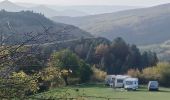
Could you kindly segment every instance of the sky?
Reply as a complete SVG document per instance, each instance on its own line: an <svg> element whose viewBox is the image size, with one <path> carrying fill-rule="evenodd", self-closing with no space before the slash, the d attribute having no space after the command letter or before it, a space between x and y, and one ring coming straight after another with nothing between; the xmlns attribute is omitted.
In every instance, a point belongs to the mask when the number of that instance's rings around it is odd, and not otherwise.
<svg viewBox="0 0 170 100"><path fill-rule="evenodd" d="M150 6L162 4L166 3L170 3L170 0L10 0L8 1L17 2L30 3L39 4L43 4L58 5L122 5L137 6ZM0 1L4 1L2 0L0 0Z"/></svg>

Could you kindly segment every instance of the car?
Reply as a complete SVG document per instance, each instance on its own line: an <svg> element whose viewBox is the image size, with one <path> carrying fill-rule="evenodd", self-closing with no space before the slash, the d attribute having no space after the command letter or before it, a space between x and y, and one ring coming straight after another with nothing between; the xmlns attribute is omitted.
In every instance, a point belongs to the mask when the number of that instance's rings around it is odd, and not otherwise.
<svg viewBox="0 0 170 100"><path fill-rule="evenodd" d="M159 89L159 85L158 81L149 81L148 86L148 90L151 91L158 91Z"/></svg>

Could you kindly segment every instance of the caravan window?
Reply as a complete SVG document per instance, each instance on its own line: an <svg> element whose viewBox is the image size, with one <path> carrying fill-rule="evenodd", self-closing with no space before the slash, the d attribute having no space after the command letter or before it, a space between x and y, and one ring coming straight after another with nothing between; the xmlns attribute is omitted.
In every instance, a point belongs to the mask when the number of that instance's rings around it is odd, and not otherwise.
<svg viewBox="0 0 170 100"><path fill-rule="evenodd" d="M117 79L117 83L123 83L123 80L121 79Z"/></svg>
<svg viewBox="0 0 170 100"><path fill-rule="evenodd" d="M129 85L133 85L133 82L131 81L126 81L126 84Z"/></svg>

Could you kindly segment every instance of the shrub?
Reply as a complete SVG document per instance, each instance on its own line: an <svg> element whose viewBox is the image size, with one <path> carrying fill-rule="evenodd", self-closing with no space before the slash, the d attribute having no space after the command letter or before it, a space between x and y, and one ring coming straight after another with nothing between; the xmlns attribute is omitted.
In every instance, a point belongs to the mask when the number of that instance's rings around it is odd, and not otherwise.
<svg viewBox="0 0 170 100"><path fill-rule="evenodd" d="M37 78L39 77L35 76L30 76L26 74L22 71L18 72L19 73L15 72L12 74L10 78L4 78L2 79L1 77L0 82L1 87L0 90L0 95L1 99L4 98L9 99L13 98L22 99L26 97L26 96L30 94L35 93L37 92L39 88L38 86L38 82Z"/></svg>
<svg viewBox="0 0 170 100"><path fill-rule="evenodd" d="M83 60L81 61L80 62L80 67L81 65L80 72L80 83L84 83L89 81L93 73L92 69L91 69L90 65L86 64Z"/></svg>
<svg viewBox="0 0 170 100"><path fill-rule="evenodd" d="M64 74L62 75L64 80L67 86L68 84L69 86L68 78L71 82L71 78L72 78L76 79L74 78L80 79L79 81L80 83L89 81L92 74L92 72L91 68L86 62L82 60L75 54L71 51L66 49L67 50L58 51L60 52L55 52L51 55L49 65L50 63L50 66L58 68L62 70L64 70L68 73L66 75ZM73 81L72 83L74 83Z"/></svg>
<svg viewBox="0 0 170 100"><path fill-rule="evenodd" d="M160 75L160 80L159 78L161 85L168 87L170 87L170 64L168 63L162 63L162 66L158 66L159 68L158 69L160 72L159 71Z"/></svg>
<svg viewBox="0 0 170 100"><path fill-rule="evenodd" d="M56 67L46 67L48 68L44 68L40 73L39 71L40 79L39 77L40 87L40 92L43 91L48 90L50 88L63 86L65 84L61 75L61 74L60 70Z"/></svg>
<svg viewBox="0 0 170 100"><path fill-rule="evenodd" d="M132 69L128 70L127 74L130 76L134 77L138 77L139 78L141 73L140 72L138 69Z"/></svg>
<svg viewBox="0 0 170 100"><path fill-rule="evenodd" d="M170 86L170 64L168 63L164 63L166 62L162 63L159 63L155 66L143 69L142 72L141 76L139 77L142 79L146 82L150 81L151 80L155 80L159 81L159 83L163 86Z"/></svg>
<svg viewBox="0 0 170 100"><path fill-rule="evenodd" d="M94 66L93 67L92 69L93 73L91 80L95 82L103 82L104 81L107 74L107 73L99 69Z"/></svg>

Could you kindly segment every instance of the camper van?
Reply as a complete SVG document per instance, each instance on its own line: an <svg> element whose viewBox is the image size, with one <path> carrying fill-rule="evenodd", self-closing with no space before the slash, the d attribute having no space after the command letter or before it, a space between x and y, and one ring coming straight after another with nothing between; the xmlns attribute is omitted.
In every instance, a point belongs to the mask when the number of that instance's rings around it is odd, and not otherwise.
<svg viewBox="0 0 170 100"><path fill-rule="evenodd" d="M117 75L115 79L115 87L118 88L123 88L124 87L124 83L125 79L130 78L130 76L122 75Z"/></svg>
<svg viewBox="0 0 170 100"><path fill-rule="evenodd" d="M136 90L138 87L138 78L126 78L124 82L124 88L128 90Z"/></svg>
<svg viewBox="0 0 170 100"><path fill-rule="evenodd" d="M158 81L149 81L148 86L148 90L151 91L158 91L159 89L159 85Z"/></svg>

